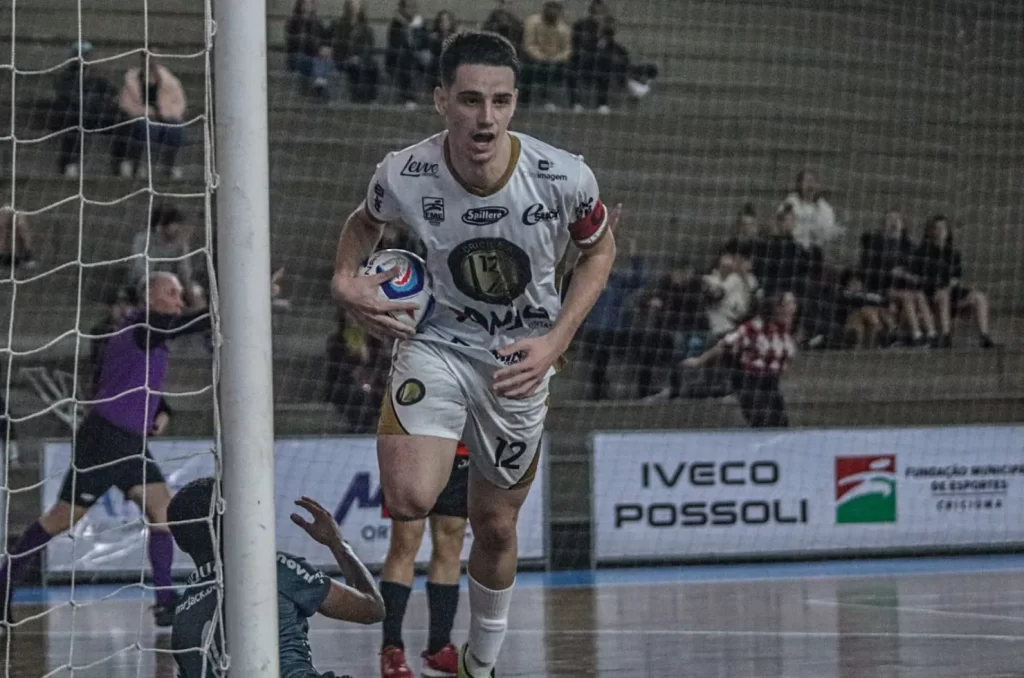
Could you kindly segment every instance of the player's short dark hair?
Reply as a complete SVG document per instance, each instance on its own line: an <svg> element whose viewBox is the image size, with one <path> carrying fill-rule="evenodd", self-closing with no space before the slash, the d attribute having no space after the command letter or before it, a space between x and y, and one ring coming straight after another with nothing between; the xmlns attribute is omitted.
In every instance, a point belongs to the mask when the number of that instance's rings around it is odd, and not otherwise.
<svg viewBox="0 0 1024 678"><path fill-rule="evenodd" d="M179 548L191 557L197 566L213 561L215 554L211 525L208 519L212 516L214 523L213 528L219 533L219 517L213 510L216 482L213 477L204 477L193 481L181 488L172 498L167 509L167 517L172 535Z"/></svg>
<svg viewBox="0 0 1024 678"><path fill-rule="evenodd" d="M177 207L167 204L156 204L152 209L150 217L150 225L151 229L155 229L159 227L174 223L181 223L185 221L184 215Z"/></svg>
<svg viewBox="0 0 1024 678"><path fill-rule="evenodd" d="M517 84L521 66L515 48L509 40L496 33L472 30L454 33L444 41L439 61L441 80L444 87L450 87L454 82L458 67L465 65L480 65L506 67L512 69Z"/></svg>

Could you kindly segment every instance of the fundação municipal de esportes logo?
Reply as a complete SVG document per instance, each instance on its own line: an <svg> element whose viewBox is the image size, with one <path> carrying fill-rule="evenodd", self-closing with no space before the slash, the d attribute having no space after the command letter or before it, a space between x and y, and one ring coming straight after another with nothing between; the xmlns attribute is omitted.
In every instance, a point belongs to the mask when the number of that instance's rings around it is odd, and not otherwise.
<svg viewBox="0 0 1024 678"><path fill-rule="evenodd" d="M897 481L895 455L872 455L874 456L835 457L836 524L873 523L896 523Z"/></svg>

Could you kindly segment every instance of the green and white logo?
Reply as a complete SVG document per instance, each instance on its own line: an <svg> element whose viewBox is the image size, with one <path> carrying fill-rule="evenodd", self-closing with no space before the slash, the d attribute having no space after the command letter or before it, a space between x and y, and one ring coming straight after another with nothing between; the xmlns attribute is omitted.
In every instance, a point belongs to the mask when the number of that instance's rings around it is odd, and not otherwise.
<svg viewBox="0 0 1024 678"><path fill-rule="evenodd" d="M835 465L836 524L893 523L897 521L897 484L895 455L873 455L875 456L837 457Z"/></svg>

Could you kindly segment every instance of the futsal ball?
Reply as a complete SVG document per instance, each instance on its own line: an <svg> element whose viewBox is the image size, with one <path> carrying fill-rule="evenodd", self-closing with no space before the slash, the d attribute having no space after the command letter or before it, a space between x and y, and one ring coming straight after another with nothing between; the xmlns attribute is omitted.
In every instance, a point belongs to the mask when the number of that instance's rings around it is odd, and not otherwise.
<svg viewBox="0 0 1024 678"><path fill-rule="evenodd" d="M363 270L363 275L374 275L398 268L400 273L394 278L381 284L379 288L379 295L384 300L417 303L418 309L395 311L390 314L402 323L414 328L419 327L432 310L433 304L432 288L430 275L423 260L411 252L399 249L388 249L374 253L368 260Z"/></svg>

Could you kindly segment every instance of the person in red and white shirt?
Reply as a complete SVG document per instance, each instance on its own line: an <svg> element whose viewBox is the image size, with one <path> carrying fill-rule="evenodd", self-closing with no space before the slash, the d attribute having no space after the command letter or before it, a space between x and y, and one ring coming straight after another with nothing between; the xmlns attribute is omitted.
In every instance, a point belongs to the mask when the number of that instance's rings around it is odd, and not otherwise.
<svg viewBox="0 0 1024 678"><path fill-rule="evenodd" d="M753 427L781 428L789 425L783 397L779 387L781 376L796 352L796 344L791 334L791 330L798 306L795 296L789 291L766 299L760 315L741 325L700 356L689 358L683 362L684 368L698 368L728 352L732 354L738 367L735 379L735 387L744 418Z"/></svg>

